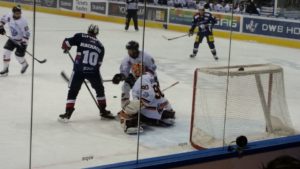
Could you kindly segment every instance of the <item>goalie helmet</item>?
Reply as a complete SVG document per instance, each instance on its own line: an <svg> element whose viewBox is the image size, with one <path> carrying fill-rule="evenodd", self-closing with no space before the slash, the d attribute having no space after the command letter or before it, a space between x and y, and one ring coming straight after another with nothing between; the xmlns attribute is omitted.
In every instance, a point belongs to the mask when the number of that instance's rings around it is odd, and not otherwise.
<svg viewBox="0 0 300 169"><path fill-rule="evenodd" d="M88 28L88 34L95 36L97 36L99 32L99 27L97 25L91 24Z"/></svg>
<svg viewBox="0 0 300 169"><path fill-rule="evenodd" d="M126 49L128 50L132 49L130 50L134 50L138 51L139 47L139 46L138 42L134 41L129 41L126 45Z"/></svg>
<svg viewBox="0 0 300 169"><path fill-rule="evenodd" d="M132 74L136 77L139 77L143 74L145 70L141 63L136 63L138 64L134 64L131 66L131 70Z"/></svg>

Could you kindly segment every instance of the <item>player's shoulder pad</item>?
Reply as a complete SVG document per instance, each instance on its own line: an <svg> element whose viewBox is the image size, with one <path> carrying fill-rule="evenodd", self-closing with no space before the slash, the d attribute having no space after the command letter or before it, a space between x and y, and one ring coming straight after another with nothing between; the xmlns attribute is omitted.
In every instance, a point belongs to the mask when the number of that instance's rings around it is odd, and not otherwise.
<svg viewBox="0 0 300 169"><path fill-rule="evenodd" d="M76 37L81 37L85 34L83 33L77 33L73 36Z"/></svg>
<svg viewBox="0 0 300 169"><path fill-rule="evenodd" d="M101 48L104 48L103 44L99 41L101 40L97 40L98 44Z"/></svg>

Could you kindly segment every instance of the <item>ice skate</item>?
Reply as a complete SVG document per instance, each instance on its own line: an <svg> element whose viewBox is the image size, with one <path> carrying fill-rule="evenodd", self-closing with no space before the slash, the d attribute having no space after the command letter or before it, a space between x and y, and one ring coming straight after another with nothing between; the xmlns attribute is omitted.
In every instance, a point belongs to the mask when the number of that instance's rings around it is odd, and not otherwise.
<svg viewBox="0 0 300 169"><path fill-rule="evenodd" d="M219 59L217 55L213 55L214 58L217 62L218 60Z"/></svg>
<svg viewBox="0 0 300 169"><path fill-rule="evenodd" d="M9 71L7 67L6 69L4 69L0 72L0 76L4 77L9 75L8 74Z"/></svg>
<svg viewBox="0 0 300 169"><path fill-rule="evenodd" d="M193 58L197 55L195 54L191 54L190 57Z"/></svg>
<svg viewBox="0 0 300 169"><path fill-rule="evenodd" d="M25 66L22 66L21 73L22 74L24 74L26 71L29 65L28 66L27 62Z"/></svg>
<svg viewBox="0 0 300 169"><path fill-rule="evenodd" d="M74 108L72 109L69 108L67 109L65 114L60 114L58 118L58 121L65 123L68 123L70 118L72 114L75 109Z"/></svg>
<svg viewBox="0 0 300 169"><path fill-rule="evenodd" d="M100 113L101 119L104 120L110 120L115 119L115 117L110 111L106 110L105 110L101 112Z"/></svg>

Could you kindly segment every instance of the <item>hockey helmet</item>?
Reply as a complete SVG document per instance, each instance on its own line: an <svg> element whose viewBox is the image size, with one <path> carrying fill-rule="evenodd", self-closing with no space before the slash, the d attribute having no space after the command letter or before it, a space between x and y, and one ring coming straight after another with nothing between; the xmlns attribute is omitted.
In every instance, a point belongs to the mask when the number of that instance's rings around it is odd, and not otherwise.
<svg viewBox="0 0 300 169"><path fill-rule="evenodd" d="M90 34L94 36L97 36L99 32L99 29L98 25L91 24L88 28L88 34Z"/></svg>
<svg viewBox="0 0 300 169"><path fill-rule="evenodd" d="M138 51L139 47L139 46L138 42L131 40L133 41L129 41L126 45L126 49L128 50L132 49L130 50L134 50Z"/></svg>
<svg viewBox="0 0 300 169"><path fill-rule="evenodd" d="M18 6L14 6L12 9L13 14L14 13L19 12L21 12L21 6L20 5L16 5Z"/></svg>

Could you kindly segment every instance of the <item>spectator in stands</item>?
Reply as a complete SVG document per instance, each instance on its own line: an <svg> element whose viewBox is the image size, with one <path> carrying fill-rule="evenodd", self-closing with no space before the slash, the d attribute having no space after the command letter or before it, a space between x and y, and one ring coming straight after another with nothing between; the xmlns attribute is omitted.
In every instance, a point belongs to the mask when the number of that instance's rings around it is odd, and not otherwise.
<svg viewBox="0 0 300 169"><path fill-rule="evenodd" d="M208 4L207 2L204 6L204 8L206 12L210 12L211 10L209 2Z"/></svg>
<svg viewBox="0 0 300 169"><path fill-rule="evenodd" d="M182 8L186 6L186 4L185 0L173 0L174 4L174 7L177 8Z"/></svg>
<svg viewBox="0 0 300 169"><path fill-rule="evenodd" d="M256 14L259 15L259 13L256 6L253 1L254 0L249 0L249 2L246 8L246 13L252 14Z"/></svg>
<svg viewBox="0 0 300 169"><path fill-rule="evenodd" d="M232 4L228 3L226 3L224 7L224 9L226 13L231 12Z"/></svg>
<svg viewBox="0 0 300 169"><path fill-rule="evenodd" d="M188 8L195 8L196 10L197 4L196 6L196 1L194 0L185 0L186 2L187 9Z"/></svg>
<svg viewBox="0 0 300 169"><path fill-rule="evenodd" d="M268 163L267 166L263 166L262 169L300 169L300 160L297 159L293 157L285 155L286 156L281 156L276 158Z"/></svg>
<svg viewBox="0 0 300 169"><path fill-rule="evenodd" d="M209 3L209 9L211 12L214 8L214 4L211 0Z"/></svg>
<svg viewBox="0 0 300 169"><path fill-rule="evenodd" d="M163 5L167 5L168 0L158 0L158 4Z"/></svg>
<svg viewBox="0 0 300 169"><path fill-rule="evenodd" d="M241 13L242 12L240 6L242 6L238 3L236 3L233 5L233 9L234 13Z"/></svg>
<svg viewBox="0 0 300 169"><path fill-rule="evenodd" d="M224 1L220 2L219 2L214 5L214 10L218 12L225 12L225 11L224 7L225 3Z"/></svg>
<svg viewBox="0 0 300 169"><path fill-rule="evenodd" d="M205 6L206 3L208 3L204 0L200 0L198 4L198 6Z"/></svg>

